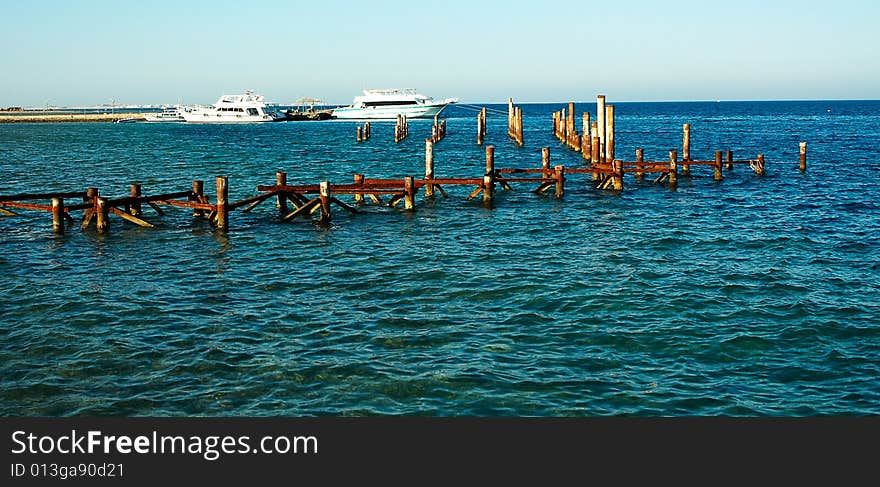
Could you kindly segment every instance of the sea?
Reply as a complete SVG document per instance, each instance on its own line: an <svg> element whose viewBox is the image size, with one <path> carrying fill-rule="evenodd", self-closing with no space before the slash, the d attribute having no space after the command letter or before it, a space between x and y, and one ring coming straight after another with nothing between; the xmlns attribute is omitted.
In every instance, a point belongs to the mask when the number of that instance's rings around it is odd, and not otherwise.
<svg viewBox="0 0 880 487"><path fill-rule="evenodd" d="M61 236L53 234L49 213L15 209L16 216L0 216L0 407L1 416L724 416L747 417L863 416L880 414L880 101L823 101L614 103L616 157L634 161L635 148L644 148L646 160L667 161L670 149L682 149L682 124L691 123L691 157L709 161L717 150L732 150L737 160L766 156L766 174L760 177L743 164L714 182L710 167L697 166L673 188L628 174L621 192L594 189L590 175L568 174L563 198L534 194L535 183L514 183L512 192L499 188L493 205L466 199L473 187L444 187L450 197L425 200L420 192L414 211L365 204L357 215L335 208L330 226L300 219L284 222L272 199L249 212L233 211L228 233L220 233L185 208L164 207L164 216L145 206L144 217L157 228L139 228L112 215L106 235L74 226ZM215 176L229 176L230 200L249 198L284 170L291 184L350 183L355 172L374 178L422 177L430 120L410 120L410 137L395 145L392 122L373 122L370 141L355 142L357 122L333 120L240 125L68 123L0 124L0 195L98 189L105 196L126 196L130 183L141 183L144 195L187 190L200 179L213 199ZM519 148L507 135L506 105L489 105L486 143L495 147L496 168L540 168L542 147L550 147L551 165L584 166L582 158L553 138L551 113L568 105L560 103L522 104L525 146ZM486 150L476 143L476 116L463 105L444 111L448 136L434 147L437 177L482 177ZM798 142L808 142L807 171L798 170ZM595 117L596 103L588 99L574 107Z"/></svg>

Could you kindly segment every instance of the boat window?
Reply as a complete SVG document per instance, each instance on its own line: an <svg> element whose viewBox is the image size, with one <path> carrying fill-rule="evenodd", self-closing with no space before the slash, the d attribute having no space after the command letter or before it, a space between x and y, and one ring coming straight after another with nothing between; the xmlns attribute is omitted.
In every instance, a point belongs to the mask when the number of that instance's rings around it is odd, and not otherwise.
<svg viewBox="0 0 880 487"><path fill-rule="evenodd" d="M364 102L364 106L383 106L404 105L413 105L417 103L410 100L395 100L393 101L380 101Z"/></svg>
<svg viewBox="0 0 880 487"><path fill-rule="evenodd" d="M258 112L256 108L248 108L247 111L248 115L254 116L258 116Z"/></svg>

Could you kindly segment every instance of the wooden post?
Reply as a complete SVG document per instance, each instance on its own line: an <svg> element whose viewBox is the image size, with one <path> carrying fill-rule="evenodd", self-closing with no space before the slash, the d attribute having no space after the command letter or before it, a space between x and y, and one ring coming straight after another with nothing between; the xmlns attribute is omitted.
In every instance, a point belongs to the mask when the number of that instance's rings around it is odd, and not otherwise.
<svg viewBox="0 0 880 487"><path fill-rule="evenodd" d="M508 132L511 133L513 129L514 109L512 98L513 97L509 97L508 102Z"/></svg>
<svg viewBox="0 0 880 487"><path fill-rule="evenodd" d="M614 133L615 129L614 118L614 105L606 105L606 135L605 154L606 154L605 161L614 160Z"/></svg>
<svg viewBox="0 0 880 487"><path fill-rule="evenodd" d="M405 176L404 181L404 208L407 210L413 210L415 207L415 193L414 176Z"/></svg>
<svg viewBox="0 0 880 487"><path fill-rule="evenodd" d="M433 143L432 139L426 139L425 144L425 179L429 180L434 178L434 166ZM425 186L425 198L434 198L434 185L428 182Z"/></svg>
<svg viewBox="0 0 880 487"><path fill-rule="evenodd" d="M644 148L636 148L636 160L637 166L636 179L640 182L643 178L644 174L643 170L644 166L639 164L644 162Z"/></svg>
<svg viewBox="0 0 880 487"><path fill-rule="evenodd" d="M369 140L371 136L371 125L369 121L366 121L364 125L364 131L363 136L364 134L364 140Z"/></svg>
<svg viewBox="0 0 880 487"><path fill-rule="evenodd" d="M62 198L52 198L51 201L52 212L53 232L56 234L64 234L64 204Z"/></svg>
<svg viewBox="0 0 880 487"><path fill-rule="evenodd" d="M591 139L591 165L596 165L601 162L600 157L600 138L595 135ZM593 175L593 180L598 180L598 174L594 172ZM595 121L594 124L595 127Z"/></svg>
<svg viewBox="0 0 880 487"><path fill-rule="evenodd" d="M477 115L477 144L482 146L483 142L483 113L484 107Z"/></svg>
<svg viewBox="0 0 880 487"><path fill-rule="evenodd" d="M806 170L807 143L808 142L799 142L799 160L800 158L799 168L801 172L805 172Z"/></svg>
<svg viewBox="0 0 880 487"><path fill-rule="evenodd" d="M669 158L670 160L668 177L669 175L669 186L673 187L677 186L677 151L673 150L669 152Z"/></svg>
<svg viewBox="0 0 880 487"><path fill-rule="evenodd" d="M362 187L364 184L365 175L361 174L354 174L353 178L354 180L354 185ZM356 204L363 204L364 200L364 194L354 194L354 200Z"/></svg>
<svg viewBox="0 0 880 487"><path fill-rule="evenodd" d="M689 123L685 123L683 126L683 141L682 162L686 162L691 160L690 151L690 131L691 127Z"/></svg>
<svg viewBox="0 0 880 487"><path fill-rule="evenodd" d="M323 181L319 183L320 212L320 223L329 223L331 220L331 207L330 209L331 200L330 183L327 181Z"/></svg>
<svg viewBox="0 0 880 487"><path fill-rule="evenodd" d="M604 149L606 129L606 106L605 102L606 98L605 95L597 95L597 130L595 133L599 138L600 158L599 162L605 162L605 153Z"/></svg>
<svg viewBox="0 0 880 487"><path fill-rule="evenodd" d="M542 173L543 177L547 177L550 173L550 151L549 147L542 147Z"/></svg>
<svg viewBox="0 0 880 487"><path fill-rule="evenodd" d="M130 198L137 198L137 200L133 200L130 206L130 214L136 217L142 217L142 206L139 200L141 196L141 184L132 183L130 186Z"/></svg>
<svg viewBox="0 0 880 487"><path fill-rule="evenodd" d="M570 146L570 138L574 135L575 131L575 122L574 103L569 101L568 108L568 112L569 114L567 122L568 142Z"/></svg>
<svg viewBox="0 0 880 487"><path fill-rule="evenodd" d="M732 171L734 167L733 160L734 162L733 151L731 150L727 150L726 153L726 159L727 163L725 169L727 171Z"/></svg>
<svg viewBox="0 0 880 487"><path fill-rule="evenodd" d="M104 233L108 231L109 225L109 213L108 200L99 196L96 200L95 210L96 208L96 228L99 233Z"/></svg>
<svg viewBox="0 0 880 487"><path fill-rule="evenodd" d="M756 174L762 177L765 173L765 166L764 155L762 154L758 154L757 157L757 163Z"/></svg>
<svg viewBox="0 0 880 487"><path fill-rule="evenodd" d="M562 198L564 195L564 166L560 165L556 165L554 168L554 178L556 179L555 188L555 198Z"/></svg>
<svg viewBox="0 0 880 487"><path fill-rule="evenodd" d="M619 191L623 189L623 166L622 161L618 159L614 159L612 162L612 181L613 189Z"/></svg>
<svg viewBox="0 0 880 487"><path fill-rule="evenodd" d="M720 181L723 179L722 172L722 151L718 150L715 153L715 158L713 166L714 172L713 177L714 181Z"/></svg>
<svg viewBox="0 0 880 487"><path fill-rule="evenodd" d="M216 203L217 209L216 222L216 226L218 230L224 231L228 230L229 224L228 191L228 177L224 176L218 176L216 179Z"/></svg>
<svg viewBox="0 0 880 487"><path fill-rule="evenodd" d="M587 140L589 140L591 124L590 123L590 112L583 112L582 117L582 134L588 137Z"/></svg>
<svg viewBox="0 0 880 487"><path fill-rule="evenodd" d="M517 141L520 146L524 146L523 133L523 129L522 108L520 107L516 107L516 118L517 126L516 124Z"/></svg>
<svg viewBox="0 0 880 487"><path fill-rule="evenodd" d="M356 142L362 142L363 140L362 132L362 128L359 124L356 129Z"/></svg>
<svg viewBox="0 0 880 487"><path fill-rule="evenodd" d="M495 180L494 157L494 146L486 146L486 171L483 180L484 189L483 194L483 201L486 203L492 203L494 198Z"/></svg>
<svg viewBox="0 0 880 487"><path fill-rule="evenodd" d="M195 200L200 203L204 202L204 180L194 180L192 183L192 190ZM194 217L200 217L204 216L204 210L194 209L193 214ZM133 203L132 208L133 212L131 213L135 216L140 217L140 203L138 203L137 207L137 211L135 214L135 206ZM138 195L140 192L140 188L138 188Z"/></svg>
<svg viewBox="0 0 880 487"><path fill-rule="evenodd" d="M281 193L276 197L275 208L280 209L282 213L287 214L287 194ZM275 172L275 186L287 186L287 172Z"/></svg>
<svg viewBox="0 0 880 487"><path fill-rule="evenodd" d="M691 161L690 150L690 124L686 122L683 126L683 147L682 156L683 154L682 163L682 175L686 176L690 175L690 167L687 161Z"/></svg>

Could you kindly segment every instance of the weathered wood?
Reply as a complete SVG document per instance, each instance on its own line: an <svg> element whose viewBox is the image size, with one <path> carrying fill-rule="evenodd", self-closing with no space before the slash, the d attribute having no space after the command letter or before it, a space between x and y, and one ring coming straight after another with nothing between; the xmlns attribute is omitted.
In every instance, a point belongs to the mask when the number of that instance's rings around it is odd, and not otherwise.
<svg viewBox="0 0 880 487"><path fill-rule="evenodd" d="M204 192L204 180L193 180L192 183L192 187L193 199L201 203L207 203ZM205 217L205 210L195 208L193 212L193 217ZM139 214L134 216L140 216Z"/></svg>
<svg viewBox="0 0 880 487"><path fill-rule="evenodd" d="M361 174L354 174L353 178L355 187L362 187L364 184L365 175ZM364 197L363 193L356 193L354 196L354 202L359 205L364 204Z"/></svg>
<svg viewBox="0 0 880 487"><path fill-rule="evenodd" d="M731 150L727 150L726 153L726 165L725 170L728 171L732 171L734 167L734 162L733 151Z"/></svg>
<svg viewBox="0 0 880 487"><path fill-rule="evenodd" d="M165 215L165 212L156 204L152 201L147 201L147 203L159 216Z"/></svg>
<svg viewBox="0 0 880 487"><path fill-rule="evenodd" d="M50 200L53 198L59 198L68 199L83 198L87 198L87 193L81 192L56 192L54 193L50 193L34 194L30 193L7 195L4 196L0 195L0 202L32 200Z"/></svg>
<svg viewBox="0 0 880 487"><path fill-rule="evenodd" d="M245 212L249 212L266 200L277 195L286 195L282 192L270 191L270 192L245 199L228 205L229 209L235 209L246 204L248 206L241 211ZM286 203L284 207L286 210Z"/></svg>
<svg viewBox="0 0 880 487"><path fill-rule="evenodd" d="M356 142L361 142L364 140L362 134L362 128L359 124L356 128Z"/></svg>
<svg viewBox="0 0 880 487"><path fill-rule="evenodd" d="M605 161L612 161L613 163L615 150L614 141L615 128L614 105L606 105L606 132L605 155Z"/></svg>
<svg viewBox="0 0 880 487"><path fill-rule="evenodd" d="M128 205L129 207L130 214L136 217L141 216L142 211L142 207L140 199L142 195L141 190L141 184L132 183L130 186L130 196L132 199L131 203Z"/></svg>
<svg viewBox="0 0 880 487"><path fill-rule="evenodd" d="M216 177L216 211L217 213L215 218L217 230L228 231L229 225L228 177L224 176Z"/></svg>
<svg viewBox="0 0 880 487"><path fill-rule="evenodd" d="M53 227L53 232L57 234L64 234L64 205L63 198L56 197L51 199Z"/></svg>
<svg viewBox="0 0 880 487"><path fill-rule="evenodd" d="M345 203L334 197L331 197L331 202L336 204L341 207L354 214L356 214L360 212L355 208Z"/></svg>
<svg viewBox="0 0 880 487"><path fill-rule="evenodd" d="M756 166L755 171L757 175L762 176L765 174L765 166L764 155L762 154L758 154L757 157L757 162Z"/></svg>
<svg viewBox="0 0 880 487"><path fill-rule="evenodd" d="M82 222L81 229L84 230L88 228L95 216L95 212L93 208L89 208L84 210Z"/></svg>
<svg viewBox="0 0 880 487"><path fill-rule="evenodd" d="M550 151L549 147L542 147L542 165L541 169L543 174L550 175Z"/></svg>
<svg viewBox="0 0 880 487"><path fill-rule="evenodd" d="M486 171L483 178L483 187L484 185L483 200L484 203L492 203L494 199L495 187L495 173L494 160L495 146L487 146L485 151L486 157Z"/></svg>
<svg viewBox="0 0 880 487"><path fill-rule="evenodd" d="M319 196L321 204L320 222L325 223L330 223L332 216L330 202L331 195L330 184L328 181L322 181L319 186L320 190Z"/></svg>
<svg viewBox="0 0 880 487"><path fill-rule="evenodd" d="M276 208L283 213L287 212L286 196L283 192L279 192L277 196L276 203ZM276 186L287 186L287 176L286 172L276 172Z"/></svg>
<svg viewBox="0 0 880 487"><path fill-rule="evenodd" d="M95 208L95 212L97 217L96 224L96 229L98 233L104 233L108 231L109 227L109 223L108 212L109 214L108 199L100 197L96 199Z"/></svg>
<svg viewBox="0 0 880 487"><path fill-rule="evenodd" d="M623 168L621 160L614 159L612 162L612 174L611 178L613 189L620 192L623 188Z"/></svg>
<svg viewBox="0 0 880 487"><path fill-rule="evenodd" d="M415 193L414 176L404 176L404 189L405 193L404 200L404 206L406 210L414 210L415 206Z"/></svg>
<svg viewBox="0 0 880 487"><path fill-rule="evenodd" d="M807 142L799 142L799 168L801 172L806 172L807 154Z"/></svg>
<svg viewBox="0 0 880 487"><path fill-rule="evenodd" d="M644 166L640 163L644 162L644 148L636 148L636 165L637 169L636 174L636 178L639 182L643 179L644 173Z"/></svg>
<svg viewBox="0 0 880 487"><path fill-rule="evenodd" d="M605 148L606 124L606 99L605 95L597 95L597 130L595 134L599 139L599 146L600 158L599 162L603 162L606 160L604 146Z"/></svg>
<svg viewBox="0 0 880 487"><path fill-rule="evenodd" d="M8 216L16 216L18 215L14 212L4 208L0 208L0 214Z"/></svg>
<svg viewBox="0 0 880 487"><path fill-rule="evenodd" d="M292 219L299 215L308 216L313 209L321 205L321 198L315 198L310 200L295 210L282 217L282 221L287 221Z"/></svg>
<svg viewBox="0 0 880 487"><path fill-rule="evenodd" d="M565 170L564 166L560 165L556 165L554 168L555 190L555 198L562 198L564 195Z"/></svg>
<svg viewBox="0 0 880 487"><path fill-rule="evenodd" d="M433 179L434 175L434 155L433 148L434 142L430 139L426 139L425 144L425 179L428 180ZM425 198L434 198L434 185L429 183L425 185Z"/></svg>
<svg viewBox="0 0 880 487"><path fill-rule="evenodd" d="M110 212L130 222L145 228L154 228L155 226L146 221L131 214L114 207L109 207L109 212Z"/></svg>
<svg viewBox="0 0 880 487"><path fill-rule="evenodd" d="M715 158L713 166L714 173L713 176L714 181L720 181L723 179L722 170L722 151L716 149L715 154Z"/></svg>
<svg viewBox="0 0 880 487"><path fill-rule="evenodd" d="M686 122L683 126L682 169L682 176L690 176L690 166L687 162L691 161L690 148L690 124Z"/></svg>
<svg viewBox="0 0 880 487"><path fill-rule="evenodd" d="M677 184L677 151L673 150L669 152L669 167L668 178L670 187L675 187Z"/></svg>

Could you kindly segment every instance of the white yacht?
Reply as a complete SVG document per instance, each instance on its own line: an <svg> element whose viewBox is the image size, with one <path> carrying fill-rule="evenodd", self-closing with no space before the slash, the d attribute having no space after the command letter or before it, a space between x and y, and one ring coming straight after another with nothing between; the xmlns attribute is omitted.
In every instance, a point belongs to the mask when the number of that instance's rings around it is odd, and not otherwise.
<svg viewBox="0 0 880 487"><path fill-rule="evenodd" d="M178 111L186 122L201 123L237 123L270 122L284 119L278 116L268 109L263 96L255 94L249 90L243 94L227 95L222 96L211 106L194 106L184 107Z"/></svg>
<svg viewBox="0 0 880 487"><path fill-rule="evenodd" d="M413 89L375 89L363 91L363 95L355 97L352 105L345 107L336 108L331 112L333 117L341 119L394 119L401 114L411 118L432 118L441 112L450 104L458 102L458 98L448 98L438 102L429 97L418 93Z"/></svg>
<svg viewBox="0 0 880 487"><path fill-rule="evenodd" d="M143 115L147 122L184 122L187 120L181 115L178 105L173 107L165 107L161 112L149 113Z"/></svg>

